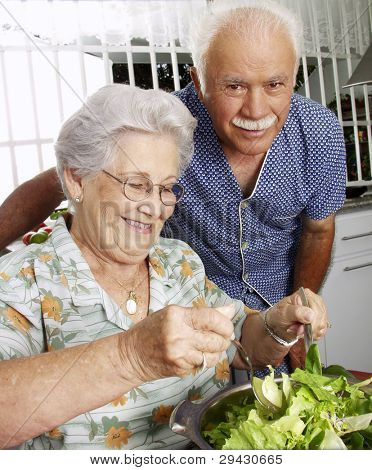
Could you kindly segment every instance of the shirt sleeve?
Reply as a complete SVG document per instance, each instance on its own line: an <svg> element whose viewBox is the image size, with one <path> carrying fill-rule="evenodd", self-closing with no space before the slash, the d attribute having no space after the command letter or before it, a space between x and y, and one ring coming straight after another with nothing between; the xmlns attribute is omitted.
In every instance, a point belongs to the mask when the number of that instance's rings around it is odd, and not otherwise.
<svg viewBox="0 0 372 470"><path fill-rule="evenodd" d="M31 356L43 352L43 342L42 333L38 330L20 313L12 307L1 301L0 302L0 360L5 360Z"/></svg>
<svg viewBox="0 0 372 470"><path fill-rule="evenodd" d="M316 220L324 219L335 212L343 206L345 198L346 182L346 153L343 133L341 127L335 118L333 125L329 128L330 138L327 149L327 164L323 173L319 175L320 183L317 191L313 196L304 211L305 216L311 219Z"/></svg>

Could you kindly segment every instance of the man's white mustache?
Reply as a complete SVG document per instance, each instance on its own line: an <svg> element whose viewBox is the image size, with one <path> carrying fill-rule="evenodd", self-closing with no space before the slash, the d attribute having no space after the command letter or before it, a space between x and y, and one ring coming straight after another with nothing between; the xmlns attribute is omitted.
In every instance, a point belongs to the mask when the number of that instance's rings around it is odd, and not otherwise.
<svg viewBox="0 0 372 470"><path fill-rule="evenodd" d="M234 118L232 122L235 125L246 130L257 131L264 130L270 127L277 122L277 117L274 115L273 115L257 120L251 120L238 118Z"/></svg>

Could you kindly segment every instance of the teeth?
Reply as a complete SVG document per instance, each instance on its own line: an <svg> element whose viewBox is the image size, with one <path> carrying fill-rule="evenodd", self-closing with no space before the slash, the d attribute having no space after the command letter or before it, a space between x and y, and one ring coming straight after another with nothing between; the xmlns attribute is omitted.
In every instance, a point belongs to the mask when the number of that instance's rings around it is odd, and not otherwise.
<svg viewBox="0 0 372 470"><path fill-rule="evenodd" d="M129 219L125 219L129 225L135 226L140 228L145 229L150 228L151 225L149 224L145 224L135 221Z"/></svg>

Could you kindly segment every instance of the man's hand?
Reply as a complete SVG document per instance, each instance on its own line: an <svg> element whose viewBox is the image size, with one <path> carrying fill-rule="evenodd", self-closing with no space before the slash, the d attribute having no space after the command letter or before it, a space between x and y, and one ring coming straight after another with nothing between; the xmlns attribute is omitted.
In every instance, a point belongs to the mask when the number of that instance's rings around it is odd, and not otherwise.
<svg viewBox="0 0 372 470"><path fill-rule="evenodd" d="M45 220L56 207L60 204L64 197L58 176L54 168L44 172L19 186L4 202L0 208L0 250L4 249L8 244L32 229Z"/></svg>
<svg viewBox="0 0 372 470"><path fill-rule="evenodd" d="M267 312L266 317L267 324L271 331L279 337L289 342L303 334L304 328L303 324L312 324L314 340L316 340L324 336L327 330L327 313L325 305L321 297L307 289L306 292L310 307L303 307L298 292L282 299ZM270 364L276 368L283 360L285 355L297 346L298 342L290 349L277 342L267 333L262 315L258 314L248 315L242 327L242 335L240 339L241 343L248 353L255 368L262 368ZM237 353L234 358L233 363L234 367L240 369L246 369L246 365L242 361ZM302 364L302 356L301 361L297 361L298 366Z"/></svg>
<svg viewBox="0 0 372 470"><path fill-rule="evenodd" d="M303 307L300 296L297 292L281 300L267 312L266 317L267 323L271 330L281 338L290 341L304 334L304 324L312 324L313 336L314 340L318 340L326 334L328 322L326 307L321 297L306 288L306 293L309 305L309 307Z"/></svg>
<svg viewBox="0 0 372 470"><path fill-rule="evenodd" d="M296 291L300 286L307 287L316 293L319 289L323 281L330 262L332 246L334 238L335 228L335 216L334 214L322 220L313 220L303 216L302 223L302 232L296 257L294 273L294 280L293 291Z"/></svg>

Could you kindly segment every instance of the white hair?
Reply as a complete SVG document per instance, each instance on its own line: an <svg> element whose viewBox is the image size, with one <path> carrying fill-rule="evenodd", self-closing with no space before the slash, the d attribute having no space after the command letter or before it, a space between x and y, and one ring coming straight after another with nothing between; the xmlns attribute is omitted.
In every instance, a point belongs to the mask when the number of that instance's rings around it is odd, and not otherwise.
<svg viewBox="0 0 372 470"><path fill-rule="evenodd" d="M302 50L302 32L303 30L301 20L292 12L285 7L269 0L253 0L247 5L226 9L226 5L218 6L210 11L201 18L195 28L190 39L190 43L193 62L198 74L199 81L201 86L201 91L205 92L205 79L207 56L210 46L219 33L223 32L235 34L240 38L244 38L247 34L251 37L261 38L270 36L278 31L286 33L292 43L296 59L294 74L294 81L297 72Z"/></svg>
<svg viewBox="0 0 372 470"><path fill-rule="evenodd" d="M181 173L188 165L193 153L193 132L196 126L196 120L178 98L160 90L145 90L135 87L119 84L115 84L103 87L87 99L85 104L64 123L55 144L55 150L57 162L57 171L67 198L72 202L64 180L64 168L72 168L79 177L93 176L111 164L115 157L115 151L120 138L120 145L125 146L125 139L121 138L125 133L133 131L151 133L170 136L174 138L179 149L179 168Z"/></svg>

